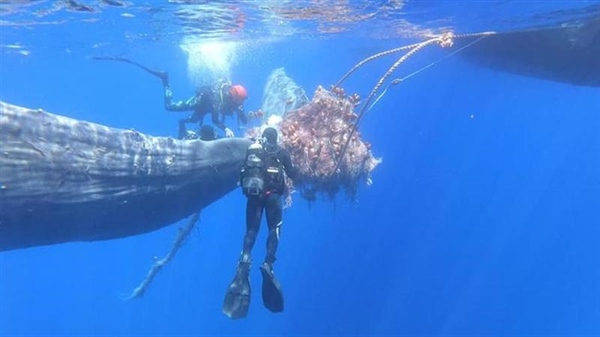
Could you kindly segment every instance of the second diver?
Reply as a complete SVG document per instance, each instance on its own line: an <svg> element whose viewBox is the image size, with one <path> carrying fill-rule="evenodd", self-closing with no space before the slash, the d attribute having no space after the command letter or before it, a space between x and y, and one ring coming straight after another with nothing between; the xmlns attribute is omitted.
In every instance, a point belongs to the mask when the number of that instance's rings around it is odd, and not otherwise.
<svg viewBox="0 0 600 337"><path fill-rule="evenodd" d="M263 303L267 309L273 312L283 312L283 296L280 285L273 271L273 265L276 260L276 252L278 247L282 222L282 196L286 191L286 177L296 179L297 171L293 165L288 151L278 144L278 131L272 127L267 127L262 134L262 140L251 144L247 150L246 159L240 174L240 183L242 191L247 198L246 209L246 231L243 243L243 247L234 278L227 291L223 306L223 312L232 319L246 317L249 308L251 293L249 274L251 265L251 254L259 229L263 213L265 210L268 229L267 247L264 261L260 268L262 276L262 295Z"/></svg>

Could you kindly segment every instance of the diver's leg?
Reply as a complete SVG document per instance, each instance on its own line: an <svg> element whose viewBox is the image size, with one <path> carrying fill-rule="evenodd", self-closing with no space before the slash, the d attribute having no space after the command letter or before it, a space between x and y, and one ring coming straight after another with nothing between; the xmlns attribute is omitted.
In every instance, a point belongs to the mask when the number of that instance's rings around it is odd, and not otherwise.
<svg viewBox="0 0 600 337"><path fill-rule="evenodd" d="M241 261L249 262L250 260L252 250L258 233L263 212L263 202L262 198L254 196L250 196L247 200L246 211L246 231L243 244L243 248L242 252Z"/></svg>
<svg viewBox="0 0 600 337"><path fill-rule="evenodd" d="M185 139L187 136L187 129L185 124L186 124L184 119L183 119L179 121L178 135L178 139Z"/></svg>
<svg viewBox="0 0 600 337"><path fill-rule="evenodd" d="M262 297L264 306L272 312L282 312L284 308L284 300L281 286L274 274L272 266L276 258L275 257L279 240L280 229L282 222L282 213L281 196L277 194L270 194L266 199L265 203L267 211L267 221L269 229L269 233L267 241L267 253L265 258L265 262L261 265L260 269L262 276Z"/></svg>
<svg viewBox="0 0 600 337"><path fill-rule="evenodd" d="M164 73L166 77L161 77L163 85L164 103L165 109L169 110L173 104L173 96L171 88L169 82L167 73Z"/></svg>
<svg viewBox="0 0 600 337"><path fill-rule="evenodd" d="M247 201L247 227L246 234L244 238L243 250L236 269L236 273L227 291L222 309L227 316L233 319L241 318L247 315L250 303L251 295L251 289L249 277L251 262L250 254L256 238L261 220L263 207L261 198L257 197L249 197Z"/></svg>
<svg viewBox="0 0 600 337"><path fill-rule="evenodd" d="M202 120L202 116L196 113L195 113L190 116L179 120L179 124L178 133L179 139L183 139L187 137L187 130L185 124L190 123L194 123L198 122Z"/></svg>
<svg viewBox="0 0 600 337"><path fill-rule="evenodd" d="M276 259L276 253L279 241L282 222L282 212L281 195L273 193L266 197L265 203L267 223L269 231L267 242L267 246L265 262L269 264L271 268Z"/></svg>

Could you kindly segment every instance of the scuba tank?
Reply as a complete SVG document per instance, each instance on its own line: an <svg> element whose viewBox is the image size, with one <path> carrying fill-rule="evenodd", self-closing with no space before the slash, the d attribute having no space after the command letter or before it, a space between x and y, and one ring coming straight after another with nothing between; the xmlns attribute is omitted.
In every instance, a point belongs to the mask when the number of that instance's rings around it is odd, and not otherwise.
<svg viewBox="0 0 600 337"><path fill-rule="evenodd" d="M240 179L241 179L240 184L242 188L242 192L247 196L254 196L261 195L263 192L265 183L263 175L264 169L264 163L263 159L264 155L264 151L262 145L257 141L249 146L247 150L245 163L241 170Z"/></svg>

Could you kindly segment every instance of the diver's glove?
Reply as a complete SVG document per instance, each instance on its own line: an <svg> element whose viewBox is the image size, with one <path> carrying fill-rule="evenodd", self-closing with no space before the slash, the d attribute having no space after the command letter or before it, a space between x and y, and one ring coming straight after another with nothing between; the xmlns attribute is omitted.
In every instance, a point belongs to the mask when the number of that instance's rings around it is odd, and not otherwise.
<svg viewBox="0 0 600 337"><path fill-rule="evenodd" d="M232 130L228 128L225 128L225 132L226 136L230 138L234 137L234 134Z"/></svg>

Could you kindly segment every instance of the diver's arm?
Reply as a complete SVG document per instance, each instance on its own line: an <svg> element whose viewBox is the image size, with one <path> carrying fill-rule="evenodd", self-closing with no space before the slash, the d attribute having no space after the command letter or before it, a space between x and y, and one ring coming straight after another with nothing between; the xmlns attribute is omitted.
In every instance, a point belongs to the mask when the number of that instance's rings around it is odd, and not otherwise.
<svg viewBox="0 0 600 337"><path fill-rule="evenodd" d="M224 131L228 128L226 126L219 118L219 112L217 109L213 108L212 110L211 117L212 123L220 129Z"/></svg>
<svg viewBox="0 0 600 337"><path fill-rule="evenodd" d="M291 160L290 154L289 153L286 149L282 149L280 152L281 157L280 160L282 163L287 176L293 180L298 176L298 170L294 166Z"/></svg>
<svg viewBox="0 0 600 337"><path fill-rule="evenodd" d="M235 136L232 130L227 127L224 122L224 115L220 120L221 115L223 115L223 113L222 108L223 108L222 104L219 104L215 101L213 101L212 108L212 120L213 124L225 132L226 136L226 137L230 138Z"/></svg>
<svg viewBox="0 0 600 337"><path fill-rule="evenodd" d="M234 110L236 111L238 117L238 121L245 125L248 123L248 117L245 112L243 106L240 106Z"/></svg>

